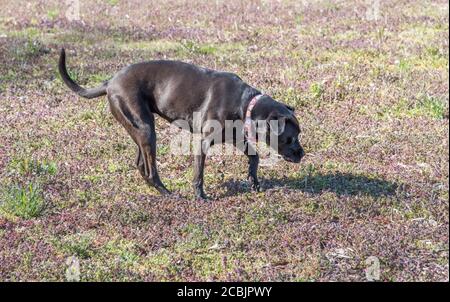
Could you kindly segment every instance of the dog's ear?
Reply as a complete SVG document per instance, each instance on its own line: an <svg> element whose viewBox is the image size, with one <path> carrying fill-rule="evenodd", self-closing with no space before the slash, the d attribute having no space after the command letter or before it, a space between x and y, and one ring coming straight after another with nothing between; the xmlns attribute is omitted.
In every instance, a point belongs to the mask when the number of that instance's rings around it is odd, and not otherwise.
<svg viewBox="0 0 450 302"><path fill-rule="evenodd" d="M266 121L267 121L267 126L269 130L278 136L282 134L284 132L287 118L287 116L272 112L269 116Z"/></svg>

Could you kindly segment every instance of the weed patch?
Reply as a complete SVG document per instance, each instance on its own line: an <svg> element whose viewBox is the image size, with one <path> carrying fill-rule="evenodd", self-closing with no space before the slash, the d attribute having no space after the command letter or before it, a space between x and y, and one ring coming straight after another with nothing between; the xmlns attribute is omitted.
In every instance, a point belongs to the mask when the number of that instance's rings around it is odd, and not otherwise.
<svg viewBox="0 0 450 302"><path fill-rule="evenodd" d="M79 257L83 259L87 259L94 255L93 243L94 237L94 233L90 232L86 232L84 233L79 233L71 235L66 236L59 240L54 239L54 245L61 250L67 254Z"/></svg>
<svg viewBox="0 0 450 302"><path fill-rule="evenodd" d="M12 172L22 176L29 175L49 175L51 176L56 175L58 168L56 162L52 161L42 160L44 161L39 161L28 158L13 158L9 164L9 168L10 172Z"/></svg>
<svg viewBox="0 0 450 302"><path fill-rule="evenodd" d="M0 209L8 214L10 214L25 219L29 219L39 217L43 211L45 207L45 202L43 196L42 191L39 185L32 183L25 185L13 185L7 188L2 192L3 200L0 204Z"/></svg>
<svg viewBox="0 0 450 302"><path fill-rule="evenodd" d="M422 117L436 119L443 119L448 113L448 107L446 108L443 101L435 97L430 96L426 95L413 102L410 102L405 99L400 100L396 105L384 108L385 109L377 114L381 118L387 118L391 117L398 118L409 118Z"/></svg>

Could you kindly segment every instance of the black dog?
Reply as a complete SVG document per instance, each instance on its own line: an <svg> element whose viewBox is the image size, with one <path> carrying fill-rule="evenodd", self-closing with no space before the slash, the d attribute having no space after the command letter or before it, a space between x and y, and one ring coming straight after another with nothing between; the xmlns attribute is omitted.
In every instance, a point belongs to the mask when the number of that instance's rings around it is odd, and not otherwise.
<svg viewBox="0 0 450 302"><path fill-rule="evenodd" d="M142 177L162 194L170 193L160 180L156 165L156 140L154 112L170 122L178 120L186 120L189 124L192 133L193 129L193 112L200 112L202 124L209 120L217 120L223 125L226 120L237 121L254 120L266 120L269 124L268 129L274 130L271 121L278 121L280 126L276 131L278 142L277 152L287 161L298 163L305 153L298 140L300 129L292 108L273 99L248 85L233 73L220 72L177 61L158 60L134 64L124 68L110 80L105 82L99 88L83 89L69 77L66 68L64 48L62 48L59 63L59 71L63 80L70 89L85 98L95 98L107 94L112 115L123 125L138 147L136 163ZM203 174L207 148L202 154L194 155L194 178L193 182L196 198L206 198L203 188ZM239 148L249 157L249 180L253 189L259 190L257 171L259 158L252 144L245 143L243 148ZM200 144L210 146L215 142L205 139ZM221 141L236 144L236 134L231 141ZM265 135L268 143L269 135ZM251 140L257 139L256 135Z"/></svg>

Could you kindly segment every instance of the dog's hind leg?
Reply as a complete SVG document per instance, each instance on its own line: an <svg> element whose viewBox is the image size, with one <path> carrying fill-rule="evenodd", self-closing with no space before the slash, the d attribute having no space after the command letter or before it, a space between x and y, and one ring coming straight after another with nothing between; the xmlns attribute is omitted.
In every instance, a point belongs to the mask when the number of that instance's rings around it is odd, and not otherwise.
<svg viewBox="0 0 450 302"><path fill-rule="evenodd" d="M144 158L139 145L137 145L137 152L135 162L135 164L143 178L147 181L146 176L146 168Z"/></svg>
<svg viewBox="0 0 450 302"><path fill-rule="evenodd" d="M194 194L196 199L204 200L208 199L204 191L204 172L205 162L209 148L214 144L208 139L202 139L199 141L193 143L198 145L194 148L194 173L193 182Z"/></svg>
<svg viewBox="0 0 450 302"><path fill-rule="evenodd" d="M135 163L136 167L140 168L138 167L141 165L143 165L142 154L138 145L137 144L137 149Z"/></svg>
<svg viewBox="0 0 450 302"><path fill-rule="evenodd" d="M206 156L206 154L202 152L201 154L195 155L194 156L194 176L193 183L195 198L197 199L201 199L206 200L207 198L203 188L203 182L204 168Z"/></svg>
<svg viewBox="0 0 450 302"><path fill-rule="evenodd" d="M112 114L124 127L138 146L138 152L136 160L136 164L142 176L148 184L153 186L162 194L166 194L170 193L166 188L160 179L157 171L156 162L156 136L154 115L143 105L146 104L137 98L137 100L126 98L116 94L109 97L109 100Z"/></svg>

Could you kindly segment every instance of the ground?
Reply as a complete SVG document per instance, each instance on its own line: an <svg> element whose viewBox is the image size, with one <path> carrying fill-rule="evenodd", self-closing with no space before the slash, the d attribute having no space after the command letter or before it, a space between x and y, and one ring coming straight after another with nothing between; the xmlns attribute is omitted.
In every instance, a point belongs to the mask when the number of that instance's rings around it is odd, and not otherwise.
<svg viewBox="0 0 450 302"><path fill-rule="evenodd" d="M81 281L117 281L138 280L161 281L241 280L260 281L362 281L379 277L369 273L379 263L380 281L449 281L449 59L448 1L151 1L102 1L80 0L80 18L68 11L66 1L10 1L0 0L0 281L67 280L68 259L79 263ZM159 172L165 184L179 195L164 198L144 183L134 166L135 144L111 115L105 97L89 100L78 98L62 83L56 69L60 47L66 47L70 74L85 87L96 86L126 65L143 60L168 58L236 73L249 84L296 108L307 155L300 165L283 162L260 168L263 192L251 193L246 183L247 161L243 155L208 157L205 179L209 202L194 201L191 184L192 156L170 154L170 126L157 118Z"/></svg>

